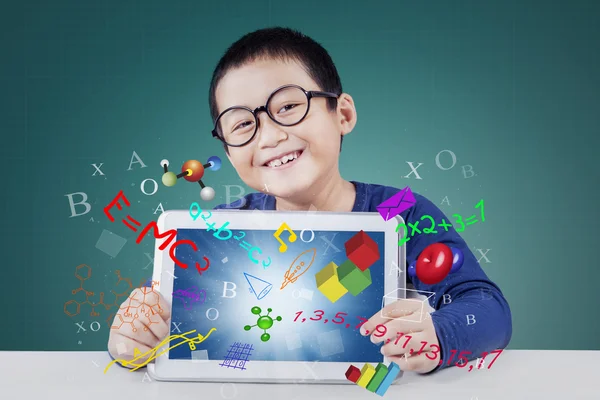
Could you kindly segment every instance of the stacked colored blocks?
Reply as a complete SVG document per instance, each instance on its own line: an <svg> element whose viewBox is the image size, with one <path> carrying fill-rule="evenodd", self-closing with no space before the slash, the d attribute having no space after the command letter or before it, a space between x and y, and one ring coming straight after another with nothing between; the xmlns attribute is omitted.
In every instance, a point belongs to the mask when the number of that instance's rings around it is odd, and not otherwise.
<svg viewBox="0 0 600 400"><path fill-rule="evenodd" d="M361 371L356 367L352 365L351 365L347 371L346 371L345 375L348 380L354 383L356 383L360 377L361 375Z"/></svg>
<svg viewBox="0 0 600 400"><path fill-rule="evenodd" d="M392 362L388 367L380 363L375 368L367 362L360 371L360 377L358 374L359 371L357 367L351 365L345 374L347 379L366 389L379 395L383 396L396 378L400 372L400 368L396 363Z"/></svg>
<svg viewBox="0 0 600 400"><path fill-rule="evenodd" d="M375 370L375 374L366 387L366 389L372 392L376 392L379 387L387 375L388 371L388 367L381 363L379 363Z"/></svg>
<svg viewBox="0 0 600 400"><path fill-rule="evenodd" d="M363 231L361 230L345 243L346 255L361 271L365 271L368 268L380 258L379 250L376 242Z"/></svg>
<svg viewBox="0 0 600 400"><path fill-rule="evenodd" d="M361 374L356 384L364 388L368 385L372 378L375 374L375 368L371 365L367 363L366 363L361 370Z"/></svg>
<svg viewBox="0 0 600 400"><path fill-rule="evenodd" d="M380 259L379 249L376 242L361 230L344 244L346 251L347 260L342 263L339 267L333 262L331 262L315 275L318 290L333 303L334 303L349 291L355 297L372 284L371 274L369 268L371 266Z"/></svg>
<svg viewBox="0 0 600 400"><path fill-rule="evenodd" d="M344 287L354 296L358 295L372 283L370 271L369 269L362 271L350 260L347 260L341 264L337 271L340 284Z"/></svg>
<svg viewBox="0 0 600 400"><path fill-rule="evenodd" d="M349 291L340 283L338 276L338 266L333 262L331 262L315 275L318 290L322 292L333 304Z"/></svg>

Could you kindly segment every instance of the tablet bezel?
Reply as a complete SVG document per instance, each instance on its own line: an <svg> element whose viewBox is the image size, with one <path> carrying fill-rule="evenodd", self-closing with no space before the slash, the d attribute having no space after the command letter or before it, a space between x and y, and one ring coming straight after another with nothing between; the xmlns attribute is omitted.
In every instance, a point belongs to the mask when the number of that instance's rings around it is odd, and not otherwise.
<svg viewBox="0 0 600 400"><path fill-rule="evenodd" d="M399 239L403 236L403 219L399 216L385 222L378 213L359 212L347 213L321 212L302 212L231 210L206 210L202 213L213 222L217 228L229 221L227 228L233 231L248 229L276 231L284 221L292 228L300 241L302 231L325 231L377 231L384 232L384 294L407 288L405 273L389 274L398 265L401 272L405 263L405 244L398 246ZM361 367L364 361L342 362L300 361L249 361L243 370L218 367L223 360L198 361L194 360L172 360L168 358L169 352L155 360L154 376L160 380L224 382L266 382L289 383L301 381L305 383L352 383L345 379L344 375L350 364ZM172 304L174 263L170 258L168 249L161 251L159 247L165 239L156 239L155 246L153 280L160 282L157 289L168 302ZM206 229L205 221L200 217L194 222L188 210L174 210L162 212L156 223L160 233L173 229ZM389 360L382 355L381 362L388 364ZM285 233L281 236L286 239L289 234ZM398 222L401 224L397 233Z"/></svg>

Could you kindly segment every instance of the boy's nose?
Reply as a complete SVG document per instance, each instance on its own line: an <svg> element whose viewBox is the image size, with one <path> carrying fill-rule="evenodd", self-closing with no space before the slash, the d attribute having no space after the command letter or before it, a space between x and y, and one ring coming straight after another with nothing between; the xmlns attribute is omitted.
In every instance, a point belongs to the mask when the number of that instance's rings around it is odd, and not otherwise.
<svg viewBox="0 0 600 400"><path fill-rule="evenodd" d="M257 133L258 139L258 143L260 148L271 147L275 147L280 142L287 139L288 135L284 130L285 127L279 125L275 122L268 116L266 112L264 112L258 115L258 129Z"/></svg>

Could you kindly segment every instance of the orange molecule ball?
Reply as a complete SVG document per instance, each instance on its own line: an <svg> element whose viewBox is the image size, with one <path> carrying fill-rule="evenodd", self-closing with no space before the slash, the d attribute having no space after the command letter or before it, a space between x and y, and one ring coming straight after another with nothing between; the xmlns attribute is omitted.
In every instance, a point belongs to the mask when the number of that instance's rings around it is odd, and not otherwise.
<svg viewBox="0 0 600 400"><path fill-rule="evenodd" d="M191 175L183 176L184 179L190 182L196 182L202 179L204 173L204 169L203 164L196 160L188 160L183 164L182 168L182 172L185 172L187 170L191 170Z"/></svg>

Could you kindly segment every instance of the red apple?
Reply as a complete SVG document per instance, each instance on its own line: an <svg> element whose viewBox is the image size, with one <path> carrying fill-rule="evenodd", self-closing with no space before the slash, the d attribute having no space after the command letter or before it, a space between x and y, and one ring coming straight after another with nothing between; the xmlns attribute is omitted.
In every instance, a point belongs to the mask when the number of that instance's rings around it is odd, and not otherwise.
<svg viewBox="0 0 600 400"><path fill-rule="evenodd" d="M419 256L416 263L416 274L419 280L426 284L431 285L441 282L448 274L452 268L453 258L452 250L446 245L442 243L435 243L426 247Z"/></svg>

